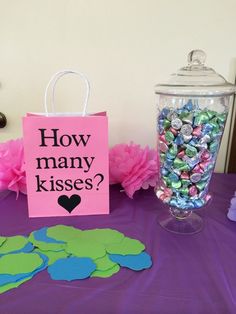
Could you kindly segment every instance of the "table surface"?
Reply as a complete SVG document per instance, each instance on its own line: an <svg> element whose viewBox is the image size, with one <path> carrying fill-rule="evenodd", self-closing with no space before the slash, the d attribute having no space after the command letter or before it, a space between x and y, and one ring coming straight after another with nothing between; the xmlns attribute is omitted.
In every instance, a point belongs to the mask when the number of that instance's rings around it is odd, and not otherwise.
<svg viewBox="0 0 236 314"><path fill-rule="evenodd" d="M95 278L71 282L59 281L51 281L46 270L38 274L34 278L17 288L0 295L0 314L9 314L79 313L83 314L90 313L123 313L127 314L138 313L144 313L207 314L221 314L236 313L236 222L229 221L226 216L227 211L236 186L236 175L214 174L211 185L211 191L214 197L209 206L198 211L205 221L205 227L203 231L197 234L189 236L177 235L167 232L158 225L156 219L158 210L163 209L163 204L157 200L152 190L137 192L133 200L130 199L116 187L111 187L110 196L111 215L55 218L28 218L26 197L21 195L17 201L14 194L8 195L4 200L0 201L0 234L8 236L19 234L26 235L39 228L62 223L75 226L82 229L110 227L125 233L127 236L139 239L146 244L147 252L151 254L153 259L153 265L151 269L139 272L134 272L124 268L112 277L107 279Z"/></svg>

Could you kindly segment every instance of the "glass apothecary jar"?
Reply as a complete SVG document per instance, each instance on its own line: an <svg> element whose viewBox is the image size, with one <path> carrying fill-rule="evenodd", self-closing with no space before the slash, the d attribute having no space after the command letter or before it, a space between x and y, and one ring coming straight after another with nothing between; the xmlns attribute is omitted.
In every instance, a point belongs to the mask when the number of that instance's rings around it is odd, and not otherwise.
<svg viewBox="0 0 236 314"><path fill-rule="evenodd" d="M155 86L155 92L157 96L158 113L157 120L157 142L160 165L159 180L156 190L156 194L159 199L169 206L169 210L158 212L158 222L166 229L176 233L191 234L201 231L203 224L202 217L192 212L206 205L211 197L208 191L209 184L214 169L227 116L236 88L211 68L205 66L206 54L200 50L192 50L188 56L188 65L173 74L167 84L159 84Z"/></svg>

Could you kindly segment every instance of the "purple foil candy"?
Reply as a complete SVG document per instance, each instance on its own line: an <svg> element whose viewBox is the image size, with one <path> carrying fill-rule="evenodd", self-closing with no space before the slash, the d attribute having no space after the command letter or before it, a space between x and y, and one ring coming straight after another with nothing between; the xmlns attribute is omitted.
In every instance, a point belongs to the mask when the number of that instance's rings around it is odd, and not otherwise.
<svg viewBox="0 0 236 314"><path fill-rule="evenodd" d="M162 167L161 170L161 174L164 176L168 175L169 172L168 169Z"/></svg>
<svg viewBox="0 0 236 314"><path fill-rule="evenodd" d="M163 108L161 114L162 116L166 118L167 116L170 111L171 110L167 108Z"/></svg>
<svg viewBox="0 0 236 314"><path fill-rule="evenodd" d="M193 100L190 100L186 103L188 104L185 104L183 108L189 111L192 111L194 107L192 101Z"/></svg>
<svg viewBox="0 0 236 314"><path fill-rule="evenodd" d="M183 159L184 160L188 163L188 165L192 168L200 162L200 159L198 155L195 156L191 158L187 156L184 156Z"/></svg>
<svg viewBox="0 0 236 314"><path fill-rule="evenodd" d="M200 181L202 177L200 173L193 173L190 177L191 182L196 183Z"/></svg>
<svg viewBox="0 0 236 314"><path fill-rule="evenodd" d="M182 145L184 142L183 136L179 134L175 139L174 142L178 145Z"/></svg>
<svg viewBox="0 0 236 314"><path fill-rule="evenodd" d="M210 124L206 124L202 126L204 127L202 129L203 135L209 134L213 129L213 126Z"/></svg>

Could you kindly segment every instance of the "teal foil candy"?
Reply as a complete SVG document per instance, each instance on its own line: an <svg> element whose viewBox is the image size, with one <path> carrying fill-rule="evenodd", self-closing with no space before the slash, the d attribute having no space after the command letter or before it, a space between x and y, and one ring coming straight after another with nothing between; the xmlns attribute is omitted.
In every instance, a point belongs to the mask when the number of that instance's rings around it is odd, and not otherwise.
<svg viewBox="0 0 236 314"><path fill-rule="evenodd" d="M177 207L178 206L177 199L173 197L172 199L171 197L170 203L169 201L170 206Z"/></svg>
<svg viewBox="0 0 236 314"><path fill-rule="evenodd" d="M169 149L169 153L170 155L175 157L177 155L178 151L177 145L175 144L173 144Z"/></svg>
<svg viewBox="0 0 236 314"><path fill-rule="evenodd" d="M165 129L169 128L171 124L169 120L165 119L163 122L163 125Z"/></svg>
<svg viewBox="0 0 236 314"><path fill-rule="evenodd" d="M173 165L175 166L173 167L183 171L189 171L190 169L189 165L186 162L179 158L175 158Z"/></svg>
<svg viewBox="0 0 236 314"><path fill-rule="evenodd" d="M204 124L208 122L209 121L208 114L206 112L202 112L200 113L195 117L194 122L194 123L196 126Z"/></svg>
<svg viewBox="0 0 236 314"><path fill-rule="evenodd" d="M207 113L209 120L211 120L214 116L215 118L215 112L210 110L208 110Z"/></svg>
<svg viewBox="0 0 236 314"><path fill-rule="evenodd" d="M226 114L224 113L220 114L217 116L217 121L220 125L224 125L224 124L226 120Z"/></svg>
<svg viewBox="0 0 236 314"><path fill-rule="evenodd" d="M179 113L179 118L183 119L184 118L188 116L189 114L190 113L186 110L182 111Z"/></svg>
<svg viewBox="0 0 236 314"><path fill-rule="evenodd" d="M173 164L175 168L180 169L187 164L185 163L187 162L185 162L179 158L177 158L175 159Z"/></svg>
<svg viewBox="0 0 236 314"><path fill-rule="evenodd" d="M219 126L218 122L216 117L210 120L210 124L213 128L214 133L215 132L218 132L220 127Z"/></svg>
<svg viewBox="0 0 236 314"><path fill-rule="evenodd" d="M189 192L189 189L186 187L181 187L183 188L179 189L180 193L184 196L188 196Z"/></svg>
<svg viewBox="0 0 236 314"><path fill-rule="evenodd" d="M200 182L196 183L196 187L200 190L203 190L207 184L206 181L198 181Z"/></svg>
<svg viewBox="0 0 236 314"><path fill-rule="evenodd" d="M177 169L184 171L189 171L190 170L190 166L186 163L184 164L180 167Z"/></svg>
<svg viewBox="0 0 236 314"><path fill-rule="evenodd" d="M190 210L195 208L195 206L193 202L191 201L189 202L188 203L188 209L190 209Z"/></svg>
<svg viewBox="0 0 236 314"><path fill-rule="evenodd" d="M195 207L198 208L202 207L204 205L204 201L201 199L197 199L193 201Z"/></svg>
<svg viewBox="0 0 236 314"><path fill-rule="evenodd" d="M179 208L186 209L188 208L187 203L187 199L186 199L182 197L178 197L177 201L178 205Z"/></svg>
<svg viewBox="0 0 236 314"><path fill-rule="evenodd" d="M170 173L170 175L168 177L170 181L174 182L178 182L179 180L179 176L175 173L171 172L173 173Z"/></svg>
<svg viewBox="0 0 236 314"><path fill-rule="evenodd" d="M211 153L213 153L217 152L219 145L219 143L215 141L213 142L209 145L209 149Z"/></svg>
<svg viewBox="0 0 236 314"><path fill-rule="evenodd" d="M191 181L187 179L182 179L181 182L183 187L188 187L191 183Z"/></svg>
<svg viewBox="0 0 236 314"><path fill-rule="evenodd" d="M171 187L177 189L179 189L180 188L182 184L181 185L181 181L176 181L178 182L171 182Z"/></svg>
<svg viewBox="0 0 236 314"><path fill-rule="evenodd" d="M198 152L196 148L190 145L187 145L185 152L187 156L191 158L192 157L194 157L197 153Z"/></svg>
<svg viewBox="0 0 236 314"><path fill-rule="evenodd" d="M166 158L169 159L174 159L176 155L171 154L169 150L166 154Z"/></svg>
<svg viewBox="0 0 236 314"><path fill-rule="evenodd" d="M170 170L172 166L173 160L169 159L167 159L164 164L165 168L168 168L166 169Z"/></svg>
<svg viewBox="0 0 236 314"><path fill-rule="evenodd" d="M165 138L167 142L172 142L174 140L174 136L172 132L171 131L167 131L165 135Z"/></svg>

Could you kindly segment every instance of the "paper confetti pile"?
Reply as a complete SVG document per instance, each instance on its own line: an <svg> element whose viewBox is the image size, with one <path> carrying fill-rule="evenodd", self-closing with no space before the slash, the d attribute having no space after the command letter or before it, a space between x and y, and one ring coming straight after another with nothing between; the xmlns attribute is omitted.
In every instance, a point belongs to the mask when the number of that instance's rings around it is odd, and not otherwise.
<svg viewBox="0 0 236 314"><path fill-rule="evenodd" d="M152 267L152 262L151 257L146 253L144 244L135 239L129 238L119 231L112 229L101 229L81 230L70 226L62 225L42 228L31 233L28 238L23 236L0 237L0 294L16 287L29 280L38 273L46 269L53 280L67 280L65 281L79 280L92 277L108 278L120 271L120 267L125 267L135 271L139 271Z"/></svg>

